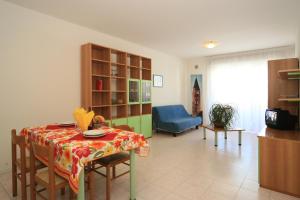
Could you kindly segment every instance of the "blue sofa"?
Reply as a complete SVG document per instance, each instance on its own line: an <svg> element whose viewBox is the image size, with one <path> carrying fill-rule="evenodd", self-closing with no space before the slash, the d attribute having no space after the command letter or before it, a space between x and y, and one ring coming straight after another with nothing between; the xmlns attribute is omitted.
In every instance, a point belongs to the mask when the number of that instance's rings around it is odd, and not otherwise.
<svg viewBox="0 0 300 200"><path fill-rule="evenodd" d="M186 130L194 127L198 128L198 126L202 124L202 118L201 116L193 117L186 111L183 105L170 105L166 106L161 106L153 107L153 124L156 131L160 130L170 132L176 137L176 134L182 132Z"/></svg>

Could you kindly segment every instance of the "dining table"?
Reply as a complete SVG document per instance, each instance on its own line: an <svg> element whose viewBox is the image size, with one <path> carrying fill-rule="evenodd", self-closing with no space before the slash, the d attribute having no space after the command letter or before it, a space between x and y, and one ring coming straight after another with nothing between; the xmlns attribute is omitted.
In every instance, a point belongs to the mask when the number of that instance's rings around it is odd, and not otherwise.
<svg viewBox="0 0 300 200"><path fill-rule="evenodd" d="M124 151L129 151L130 155L130 200L136 199L135 157L137 153L140 156L147 156L149 149L149 144L142 134L104 126L97 129L100 132L104 134L100 137L95 137L91 138L85 136L83 131L74 124L69 126L57 124L47 124L49 125L38 126L25 128L21 130L20 135L24 135L27 142L29 145L29 141L34 142L40 145L49 145L51 141L54 145L55 149L55 172L69 181L70 188L77 194L77 200L85 200L84 168L90 163L95 160ZM48 162L45 159L44 162Z"/></svg>

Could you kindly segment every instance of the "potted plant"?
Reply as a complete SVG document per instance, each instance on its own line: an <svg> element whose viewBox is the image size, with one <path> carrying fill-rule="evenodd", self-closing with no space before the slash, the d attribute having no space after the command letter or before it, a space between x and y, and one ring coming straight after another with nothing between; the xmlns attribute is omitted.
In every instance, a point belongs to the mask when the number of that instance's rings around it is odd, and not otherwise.
<svg viewBox="0 0 300 200"><path fill-rule="evenodd" d="M231 106L227 104L213 104L209 112L209 117L211 125L215 126L213 127L224 128L228 128L232 125L234 120L234 116L236 112L234 108Z"/></svg>

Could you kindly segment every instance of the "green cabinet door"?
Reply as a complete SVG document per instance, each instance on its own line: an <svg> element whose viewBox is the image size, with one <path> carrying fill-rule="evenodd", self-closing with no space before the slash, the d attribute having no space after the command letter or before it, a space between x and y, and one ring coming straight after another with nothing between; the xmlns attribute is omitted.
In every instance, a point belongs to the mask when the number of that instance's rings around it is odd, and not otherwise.
<svg viewBox="0 0 300 200"><path fill-rule="evenodd" d="M145 137L146 138L152 137L152 116L151 114L149 115L142 115L141 118L141 132Z"/></svg>
<svg viewBox="0 0 300 200"><path fill-rule="evenodd" d="M108 126L111 127L111 120L105 120L106 123L108 123Z"/></svg>
<svg viewBox="0 0 300 200"><path fill-rule="evenodd" d="M112 126L114 125L118 126L116 125L126 125L127 123L127 118L120 118L116 119L113 119L112 122Z"/></svg>
<svg viewBox="0 0 300 200"><path fill-rule="evenodd" d="M140 131L141 127L141 117L139 116L135 116L133 117L128 117L128 121L127 122L128 126L132 127L134 128L134 132L139 133L140 133L141 129Z"/></svg>

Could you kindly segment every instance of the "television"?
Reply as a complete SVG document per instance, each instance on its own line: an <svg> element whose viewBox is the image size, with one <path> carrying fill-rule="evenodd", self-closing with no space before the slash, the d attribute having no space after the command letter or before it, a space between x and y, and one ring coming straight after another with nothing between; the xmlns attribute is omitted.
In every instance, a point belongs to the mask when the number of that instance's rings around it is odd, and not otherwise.
<svg viewBox="0 0 300 200"><path fill-rule="evenodd" d="M297 116L291 115L288 110L274 109L267 109L265 113L265 122L268 127L276 129L286 130L290 130L295 129L295 128L297 121Z"/></svg>

